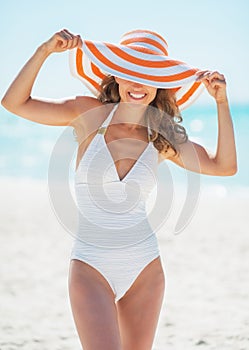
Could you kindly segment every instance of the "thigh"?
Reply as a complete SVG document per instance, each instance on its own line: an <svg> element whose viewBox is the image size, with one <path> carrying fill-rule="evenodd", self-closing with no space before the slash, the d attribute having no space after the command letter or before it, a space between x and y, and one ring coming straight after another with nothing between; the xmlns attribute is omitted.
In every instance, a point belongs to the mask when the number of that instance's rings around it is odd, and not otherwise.
<svg viewBox="0 0 249 350"><path fill-rule="evenodd" d="M160 257L154 260L144 268L132 286L125 295L117 303L118 316L123 350L130 350L134 349L139 350L151 350L161 309L163 299L165 286L165 279Z"/></svg>
<svg viewBox="0 0 249 350"><path fill-rule="evenodd" d="M69 294L73 315L78 333L84 350L94 350L98 349L107 350L117 350L121 349L121 344L118 323L116 306L114 299L114 295L108 283L98 271L89 265L79 260L71 260L69 276Z"/></svg>

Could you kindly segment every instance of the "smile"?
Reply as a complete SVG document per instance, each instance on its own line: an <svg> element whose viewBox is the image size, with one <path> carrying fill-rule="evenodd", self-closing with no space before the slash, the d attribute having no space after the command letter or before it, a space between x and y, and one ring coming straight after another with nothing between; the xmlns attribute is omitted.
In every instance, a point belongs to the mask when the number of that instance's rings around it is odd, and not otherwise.
<svg viewBox="0 0 249 350"><path fill-rule="evenodd" d="M134 99L139 100L143 99L146 95L145 93L143 94L139 93L141 94L137 93L133 93L129 92L129 96Z"/></svg>

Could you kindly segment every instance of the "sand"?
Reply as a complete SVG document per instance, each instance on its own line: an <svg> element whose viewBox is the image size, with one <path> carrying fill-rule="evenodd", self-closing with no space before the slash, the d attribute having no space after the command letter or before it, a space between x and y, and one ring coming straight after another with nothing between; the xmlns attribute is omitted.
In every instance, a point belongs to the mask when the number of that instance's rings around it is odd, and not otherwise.
<svg viewBox="0 0 249 350"><path fill-rule="evenodd" d="M174 219L169 220L164 230L160 230L158 237L166 278L166 292L153 350L189 350L194 349L249 350L249 263L248 212L249 197L245 196L213 196L204 191L201 195L196 212L188 226L178 236L169 231ZM2 178L0 184L1 205L0 240L0 350L26 349L31 350L81 350L71 313L67 285L68 267L72 238L59 223L51 207L46 184L35 181L8 180Z"/></svg>

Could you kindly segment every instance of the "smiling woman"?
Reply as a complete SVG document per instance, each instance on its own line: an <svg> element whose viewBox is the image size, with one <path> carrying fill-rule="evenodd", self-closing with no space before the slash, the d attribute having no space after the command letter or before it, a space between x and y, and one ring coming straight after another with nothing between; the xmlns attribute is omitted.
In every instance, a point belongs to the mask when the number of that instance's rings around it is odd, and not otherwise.
<svg viewBox="0 0 249 350"><path fill-rule="evenodd" d="M160 161L167 159L188 170L211 175L233 175L236 171L236 154L233 129L226 92L226 84L224 76L218 72L201 71L168 56L167 43L159 34L146 30L136 30L125 34L118 45L84 40L65 29L56 33L39 47L10 86L2 100L3 106L16 115L45 125L70 126L76 132L78 144L77 165L75 176L75 190L78 213L78 223L71 255L69 279L69 291L73 315L82 347L89 349L115 350L122 349L151 350L164 295L165 281L156 234L149 221L146 209L147 200L157 184L157 169ZM38 73L44 62L52 53L71 50L71 72L80 79L93 93L95 97L80 96L62 101L46 101L31 97L32 89ZM188 140L185 129L181 125L180 109L190 105L198 95L204 85L217 104L219 133L217 151L214 156L208 154L204 147Z"/></svg>

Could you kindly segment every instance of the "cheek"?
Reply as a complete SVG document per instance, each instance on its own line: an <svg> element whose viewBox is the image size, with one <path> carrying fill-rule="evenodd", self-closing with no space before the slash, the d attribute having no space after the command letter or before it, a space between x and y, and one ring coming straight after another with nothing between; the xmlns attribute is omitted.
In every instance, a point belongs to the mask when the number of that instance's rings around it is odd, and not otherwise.
<svg viewBox="0 0 249 350"><path fill-rule="evenodd" d="M151 90L149 96L150 102L151 102L155 99L157 92L157 90Z"/></svg>
<svg viewBox="0 0 249 350"><path fill-rule="evenodd" d="M119 93L120 97L124 97L125 95L125 89L121 89L123 88L119 86Z"/></svg>

